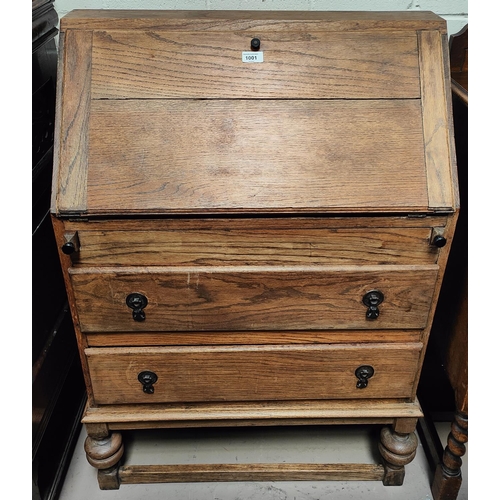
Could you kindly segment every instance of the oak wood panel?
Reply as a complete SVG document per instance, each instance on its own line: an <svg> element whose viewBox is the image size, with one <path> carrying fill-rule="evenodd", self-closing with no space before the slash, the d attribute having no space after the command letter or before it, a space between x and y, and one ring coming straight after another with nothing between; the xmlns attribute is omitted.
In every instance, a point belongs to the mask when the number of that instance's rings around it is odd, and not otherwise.
<svg viewBox="0 0 500 500"><path fill-rule="evenodd" d="M105 268L69 269L79 312L79 323L83 332L146 331L268 330L421 328L426 327L438 266L414 266L332 267L324 266L302 267L240 267L227 268L204 267L196 268ZM381 290L385 297L378 320L366 320L367 307L361 302L364 294L373 289ZM147 296L146 321L140 322L132 320L132 310L126 306L126 296L134 291Z"/></svg>
<svg viewBox="0 0 500 500"><path fill-rule="evenodd" d="M218 229L209 226L205 229L141 230L138 223L136 231L97 231L83 230L78 232L79 250L73 258L73 264L94 266L109 265L138 265L197 266L258 265L327 264L331 265L376 264L435 264L437 259L437 250L430 244L431 228L385 228L363 229L340 228L330 229L302 229L299 225L281 230L269 221L266 226L253 229L222 227Z"/></svg>
<svg viewBox="0 0 500 500"><path fill-rule="evenodd" d="M88 154L88 124L90 109L91 72L92 60L92 31L68 31L61 40L61 55L59 60L58 87L56 114L57 121L54 162L54 192L51 210L56 213L71 211L85 211L86 205Z"/></svg>
<svg viewBox="0 0 500 500"><path fill-rule="evenodd" d="M179 347L86 349L92 383L94 398L97 404L223 401L236 401L367 398L408 398L413 392L414 375L422 344L376 344L369 346L356 345L258 346ZM359 365L372 365L375 372L365 389L356 388L357 377L353 374ZM153 394L146 394L137 378L139 373L144 370L153 371L158 377Z"/></svg>
<svg viewBox="0 0 500 500"><path fill-rule="evenodd" d="M312 211L336 212L355 211L424 211L428 209L427 186L422 139L421 107L418 100L345 101L229 100L134 100L112 101L92 101L88 179L88 214L145 213L269 212Z"/></svg>
<svg viewBox="0 0 500 500"><path fill-rule="evenodd" d="M419 37L420 67L422 91L423 133L425 148L425 156L429 195L429 207L438 210L449 210L455 207L457 202L454 198L452 175L452 170L456 171L456 164L450 158L450 139L449 131L450 127L444 77L444 65L441 34L437 31L423 31L418 33Z"/></svg>
<svg viewBox="0 0 500 500"><path fill-rule="evenodd" d="M225 29L233 31L268 32L287 31L291 28L295 31L362 31L366 30L387 31L429 29L438 29L446 34L446 21L430 11L367 12L359 11L247 11L243 10L231 11L216 10L204 11L190 10L186 11L168 10L89 10L74 10L61 19L61 29L140 29L164 29L180 31L218 31Z"/></svg>
<svg viewBox="0 0 500 500"><path fill-rule="evenodd" d="M385 34L368 32L342 33L323 32L299 33L293 31L268 33L260 37L263 63L242 63L242 52L250 50L251 36L245 32L222 31L218 33L113 30L94 32L92 75L92 98L97 99L192 98L256 99L267 98L420 98L420 87L416 32L406 32Z"/></svg>
<svg viewBox="0 0 500 500"><path fill-rule="evenodd" d="M156 345L160 346L177 345L235 345L256 344L260 345L275 344L299 344L310 343L314 344L337 343L418 342L422 340L422 332L418 330L372 330L368 332L366 330L328 331L298 331L278 332L274 331L254 332L144 332L91 333L86 336L89 347L150 346Z"/></svg>
<svg viewBox="0 0 500 500"><path fill-rule="evenodd" d="M82 422L87 425L94 425L104 422L109 423L109 428L117 430L124 429L139 422L148 427L176 427L183 424L198 423L208 426L226 425L230 422L237 426L239 422L259 421L261 425L287 425L287 422L301 420L302 424L312 424L327 421L331 424L344 423L350 419L368 419L375 423L386 423L396 418L418 418L423 416L418 400L412 401L393 399L385 399L351 400L319 400L259 402L237 402L173 404L120 404L109 406L92 407L88 405L83 416Z"/></svg>
<svg viewBox="0 0 500 500"><path fill-rule="evenodd" d="M61 218L67 231L142 231L206 231L210 229L217 232L225 230L230 231L263 231L268 230L270 225L278 232L298 229L307 230L364 229L368 231L386 228L444 228L448 220L448 214L399 214L384 215L365 213L355 214L336 214L324 216L320 213L313 215L305 215L301 216L288 214L284 216L270 216L266 215L256 216L241 214L235 217L221 215L217 216L192 217L186 216L164 217L129 217L125 218L120 216L105 218L98 217L70 218Z"/></svg>
<svg viewBox="0 0 500 500"><path fill-rule="evenodd" d="M127 484L184 482L231 481L289 481L352 480L359 481L382 480L385 473L383 465L371 464L326 464L304 463L243 463L241 464L187 464L165 465L129 465L120 467L118 472L120 483Z"/></svg>

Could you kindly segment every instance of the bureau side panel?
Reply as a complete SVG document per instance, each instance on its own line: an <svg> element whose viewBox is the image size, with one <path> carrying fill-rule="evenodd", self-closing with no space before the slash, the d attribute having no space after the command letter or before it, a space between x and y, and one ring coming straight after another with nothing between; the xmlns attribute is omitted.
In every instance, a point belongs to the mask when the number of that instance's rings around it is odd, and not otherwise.
<svg viewBox="0 0 500 500"><path fill-rule="evenodd" d="M87 204L87 177L89 137L88 133L90 110L90 102L92 55L92 31L69 31L63 33L62 53L59 63L57 116L55 161L54 170L52 212L56 213L65 212L81 212L86 210Z"/></svg>
<svg viewBox="0 0 500 500"><path fill-rule="evenodd" d="M447 95L445 87L450 85L448 74L445 70L441 34L437 31L423 31L419 34L420 65L422 92L423 133L425 149L425 157L430 210L451 210L458 205L458 200L454 200L455 188L453 182L456 181L452 173L456 168L450 156L450 120L448 114Z"/></svg>

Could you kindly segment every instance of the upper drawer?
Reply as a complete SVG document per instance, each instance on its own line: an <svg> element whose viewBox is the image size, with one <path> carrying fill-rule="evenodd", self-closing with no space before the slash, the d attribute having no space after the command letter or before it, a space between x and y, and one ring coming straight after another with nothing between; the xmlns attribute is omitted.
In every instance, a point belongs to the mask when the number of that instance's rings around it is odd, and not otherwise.
<svg viewBox="0 0 500 500"><path fill-rule="evenodd" d="M372 227L349 227L348 223L330 221L271 219L238 220L234 219L204 220L200 221L183 219L179 221L106 221L76 225L79 244L78 252L72 255L73 266L226 266L242 265L248 266L267 265L370 265L389 264L424 265L437 263L438 249L429 244L433 227L397 227L376 226Z"/></svg>
<svg viewBox="0 0 500 500"><path fill-rule="evenodd" d="M94 31L92 45L92 98L99 99L165 98L418 98L420 94L419 68L416 32L389 33L365 32L336 33L324 32L296 32L292 26L288 32L225 32L105 31ZM250 43L253 37L259 38L263 62L253 63L243 62L242 52L250 51Z"/></svg>

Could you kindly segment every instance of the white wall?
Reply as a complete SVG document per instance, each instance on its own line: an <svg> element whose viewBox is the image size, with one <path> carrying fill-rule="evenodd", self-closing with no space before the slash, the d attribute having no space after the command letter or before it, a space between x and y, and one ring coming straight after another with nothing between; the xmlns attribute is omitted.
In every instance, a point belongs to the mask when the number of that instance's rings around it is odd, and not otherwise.
<svg viewBox="0 0 500 500"><path fill-rule="evenodd" d="M457 33L468 21L468 0L55 0L55 8L60 18L73 9L170 9L193 10L313 10L326 10L330 11L341 10L367 10L378 11L430 10L441 16L447 20L449 34Z"/></svg>

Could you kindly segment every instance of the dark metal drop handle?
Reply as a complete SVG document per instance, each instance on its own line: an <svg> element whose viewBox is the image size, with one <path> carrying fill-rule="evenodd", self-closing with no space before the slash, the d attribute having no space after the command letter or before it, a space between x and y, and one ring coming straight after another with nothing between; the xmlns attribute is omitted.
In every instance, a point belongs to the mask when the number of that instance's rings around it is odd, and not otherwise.
<svg viewBox="0 0 500 500"><path fill-rule="evenodd" d="M139 382L143 385L143 392L149 394L154 394L154 389L153 384L157 382L158 376L154 372L150 371L143 371L139 373L138 378Z"/></svg>
<svg viewBox="0 0 500 500"><path fill-rule="evenodd" d="M355 375L358 379L356 386L359 389L363 389L367 387L368 383L368 379L374 375L374 368L369 365L362 365L355 370Z"/></svg>
<svg viewBox="0 0 500 500"><path fill-rule="evenodd" d="M127 296L126 301L127 306L132 309L132 316L134 320L140 322L145 321L146 317L144 310L148 303L147 298L143 295L139 293L132 293Z"/></svg>
<svg viewBox="0 0 500 500"><path fill-rule="evenodd" d="M366 314L366 318L370 320L374 320L378 318L380 313L378 306L383 302L384 298L383 293L377 290L373 290L366 293L363 298L363 304L368 307Z"/></svg>

